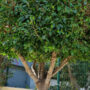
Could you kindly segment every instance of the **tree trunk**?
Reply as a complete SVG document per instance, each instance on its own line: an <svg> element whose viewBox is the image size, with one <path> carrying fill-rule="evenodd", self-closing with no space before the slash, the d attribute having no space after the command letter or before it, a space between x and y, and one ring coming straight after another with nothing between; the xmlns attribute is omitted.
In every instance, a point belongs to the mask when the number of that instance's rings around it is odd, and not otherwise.
<svg viewBox="0 0 90 90"><path fill-rule="evenodd" d="M41 81L42 80L46 77L44 76L45 70L44 71L45 68L44 67L45 63L40 63L38 67L38 77Z"/></svg>
<svg viewBox="0 0 90 90"><path fill-rule="evenodd" d="M64 66L67 65L68 61L70 60L71 56L70 56L63 60L63 61L59 67L57 68L56 69L54 73L55 64L57 56L57 53L56 52L52 52L51 60L50 63L50 67L47 73L45 75L45 63L39 63L38 68L39 66L38 71L39 69L38 74L38 76L35 70L34 69L36 68L33 68L33 69L28 66L30 65L28 65L26 60L25 59L21 54L17 53L17 54L25 68L25 69L28 74L34 81L36 85L37 90L48 90L48 89L50 86L50 81L53 76L59 71L62 69L63 69ZM35 64L37 63L34 63L33 67L35 67Z"/></svg>
<svg viewBox="0 0 90 90"><path fill-rule="evenodd" d="M37 90L48 90L49 86L49 83L48 86L46 83L45 85L45 80L43 81L37 82L36 85Z"/></svg>
<svg viewBox="0 0 90 90"><path fill-rule="evenodd" d="M44 84L43 84L38 88L36 89L39 90L48 90L47 85L46 88Z"/></svg>

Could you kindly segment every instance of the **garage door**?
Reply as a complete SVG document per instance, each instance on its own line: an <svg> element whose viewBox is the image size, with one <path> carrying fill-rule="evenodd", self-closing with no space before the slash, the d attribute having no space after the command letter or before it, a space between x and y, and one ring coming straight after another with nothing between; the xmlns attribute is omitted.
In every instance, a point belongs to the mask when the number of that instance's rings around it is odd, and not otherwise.
<svg viewBox="0 0 90 90"><path fill-rule="evenodd" d="M9 69L9 72L13 73L12 77L10 77L7 81L7 86L16 87L18 87L25 88L30 86L30 82L29 84L30 80L28 77L27 72L26 74L25 70L16 68L11 68L13 69ZM28 79L27 80L27 78L28 78Z"/></svg>

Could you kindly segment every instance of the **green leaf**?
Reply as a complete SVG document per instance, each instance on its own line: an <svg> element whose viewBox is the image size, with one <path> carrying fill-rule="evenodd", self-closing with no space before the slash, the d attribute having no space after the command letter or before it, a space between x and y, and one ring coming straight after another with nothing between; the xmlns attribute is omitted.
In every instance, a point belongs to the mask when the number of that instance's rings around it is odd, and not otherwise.
<svg viewBox="0 0 90 90"><path fill-rule="evenodd" d="M61 6L57 6L57 11L60 11L61 10Z"/></svg>

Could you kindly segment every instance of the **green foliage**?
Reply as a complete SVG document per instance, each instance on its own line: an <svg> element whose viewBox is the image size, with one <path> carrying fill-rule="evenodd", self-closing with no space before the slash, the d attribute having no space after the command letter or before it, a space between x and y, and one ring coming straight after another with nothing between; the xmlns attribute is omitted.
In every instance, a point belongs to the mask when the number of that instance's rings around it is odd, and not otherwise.
<svg viewBox="0 0 90 90"><path fill-rule="evenodd" d="M10 72L7 76L7 67L10 67L11 65L11 60L8 60L5 56L4 58L1 54L0 57L0 86L2 86L6 84L6 81L9 76L10 78L10 74L11 74Z"/></svg>
<svg viewBox="0 0 90 90"><path fill-rule="evenodd" d="M86 35L86 30L83 26L85 25L88 26L87 20L88 22L88 17L85 16L86 5L86 0L84 0L85 2L84 4L81 0L76 1L74 0L67 1L65 0L20 0L8 0L10 1L5 0L1 0L0 3L0 53L6 54L11 57L16 57L16 52L18 52L24 56L28 61L36 60L39 62L45 62L49 60L50 60L50 58L51 52L56 51L61 58L64 58L71 55L72 56L78 56L73 59L81 58L79 59L82 60L88 60L89 49L89 45L87 39L85 39Z"/></svg>

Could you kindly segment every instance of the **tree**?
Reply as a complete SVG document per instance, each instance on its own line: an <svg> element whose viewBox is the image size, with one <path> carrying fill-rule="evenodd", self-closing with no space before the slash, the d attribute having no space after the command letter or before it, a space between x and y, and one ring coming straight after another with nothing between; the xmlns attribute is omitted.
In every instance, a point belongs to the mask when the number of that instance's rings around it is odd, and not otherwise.
<svg viewBox="0 0 90 90"><path fill-rule="evenodd" d="M68 64L69 60L88 60L89 56L89 44L86 37L87 37L86 33L88 26L88 21L90 21L90 17L89 19L85 14L87 8L87 4L86 0L82 1L80 0L76 1L72 0L67 1L63 0L36 0L1 0L0 3L0 49L0 53L9 57L14 58L19 57L25 68L28 74L34 81L38 90L48 90L50 83L51 78L66 65ZM60 66L55 68L55 64L57 61L58 56L59 57L60 57L62 61ZM28 66L27 61L32 61L33 63L32 69ZM45 70L45 65L47 64L51 65L50 66L48 70ZM35 67L37 66L38 68Z"/></svg>

